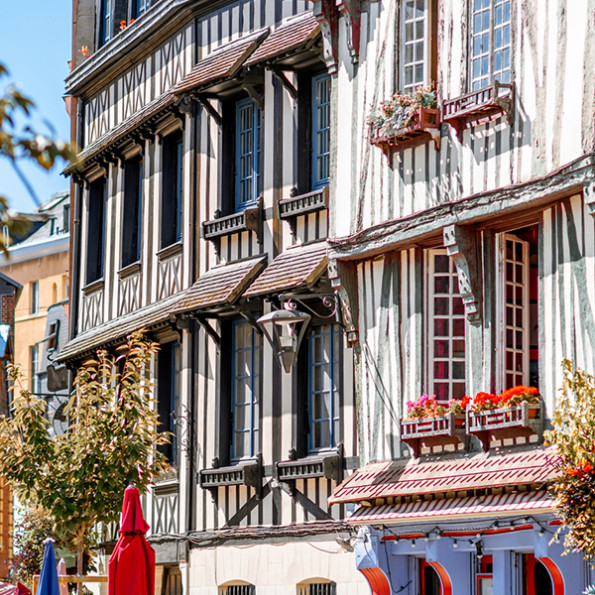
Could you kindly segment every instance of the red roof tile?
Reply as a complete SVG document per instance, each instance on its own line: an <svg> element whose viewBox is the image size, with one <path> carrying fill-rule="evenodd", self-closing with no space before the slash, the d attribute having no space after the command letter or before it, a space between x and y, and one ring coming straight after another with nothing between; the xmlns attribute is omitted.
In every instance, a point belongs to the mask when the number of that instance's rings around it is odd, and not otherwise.
<svg viewBox="0 0 595 595"><path fill-rule="evenodd" d="M184 78L174 86L173 93L177 95L192 90L210 85L219 80L233 77L244 63L268 35L270 30L265 29L247 37L243 37L222 47L198 62Z"/></svg>
<svg viewBox="0 0 595 595"><path fill-rule="evenodd" d="M463 517L470 518L499 518L507 516L529 515L551 513L555 510L554 502L544 490L540 491L456 498L425 500L420 500L392 505L385 505L369 507L361 506L352 516L347 519L350 524L372 524L377 523L388 524L409 523L413 521L442 522Z"/></svg>
<svg viewBox="0 0 595 595"><path fill-rule="evenodd" d="M239 298L242 293L266 265L267 256L259 256L259 257L214 268L202 275L187 292L174 311L180 313L233 303Z"/></svg>
<svg viewBox="0 0 595 595"><path fill-rule="evenodd" d="M535 448L531 450L520 450L503 454L481 453L421 462L417 460L399 461L369 464L357 471L342 483L328 500L329 504L352 502L382 498L450 492L486 488L512 486L522 484L545 484L557 476L555 462L556 458L551 449Z"/></svg>
<svg viewBox="0 0 595 595"><path fill-rule="evenodd" d="M252 55L246 62L246 66L251 65L283 55L299 49L305 46L308 42L317 38L320 33L320 25L312 13L309 12L296 18L290 20L273 32Z"/></svg>
<svg viewBox="0 0 595 595"><path fill-rule="evenodd" d="M305 286L311 286L318 281L327 268L327 242L317 242L310 245L291 247L275 258L270 265L251 286L248 291L244 293L244 297L251 297L278 292L283 290Z"/></svg>

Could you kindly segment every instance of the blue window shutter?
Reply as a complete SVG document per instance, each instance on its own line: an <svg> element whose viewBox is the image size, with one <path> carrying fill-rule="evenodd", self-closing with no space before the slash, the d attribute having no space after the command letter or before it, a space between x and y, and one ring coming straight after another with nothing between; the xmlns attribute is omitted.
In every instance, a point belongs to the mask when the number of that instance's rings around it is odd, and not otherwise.
<svg viewBox="0 0 595 595"><path fill-rule="evenodd" d="M236 103L236 115L235 142L236 146L235 157L235 204L236 212L257 201L261 188L260 172L261 152L261 145L260 138L261 134L260 111L252 99L244 99Z"/></svg>
<svg viewBox="0 0 595 595"><path fill-rule="evenodd" d="M330 98L331 80L329 74L324 74L313 77L312 82L312 188L314 190L327 186L329 182L330 148Z"/></svg>

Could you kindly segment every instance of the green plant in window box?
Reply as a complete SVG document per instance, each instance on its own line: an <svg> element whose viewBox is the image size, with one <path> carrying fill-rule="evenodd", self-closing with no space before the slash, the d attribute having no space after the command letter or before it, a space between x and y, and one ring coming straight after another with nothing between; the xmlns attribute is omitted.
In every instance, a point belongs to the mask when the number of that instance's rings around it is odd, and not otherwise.
<svg viewBox="0 0 595 595"><path fill-rule="evenodd" d="M587 558L593 560L595 556L595 378L583 370L575 367L570 360L564 359L562 363L564 371L564 381L560 390L552 420L553 429L544 433L545 440L556 447L558 456L556 462L559 474L550 487L550 492L555 500L558 515L562 521L562 528L566 529L564 546L567 551L581 550Z"/></svg>
<svg viewBox="0 0 595 595"><path fill-rule="evenodd" d="M412 94L394 94L391 99L381 102L379 106L372 108L367 120L373 139L389 138L397 136L415 123L415 119L420 108L433 109L437 107L436 91L430 87L424 88L420 86Z"/></svg>

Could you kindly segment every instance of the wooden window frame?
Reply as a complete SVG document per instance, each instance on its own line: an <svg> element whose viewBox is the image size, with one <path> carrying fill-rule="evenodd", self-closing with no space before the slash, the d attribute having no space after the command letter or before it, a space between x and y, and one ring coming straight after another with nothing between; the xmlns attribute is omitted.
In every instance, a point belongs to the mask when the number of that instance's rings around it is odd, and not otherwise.
<svg viewBox="0 0 595 595"><path fill-rule="evenodd" d="M426 332L428 349L427 362L428 394L435 394L440 401L447 401L453 398L461 398L466 393L454 395L453 384L462 384L461 380L453 377L453 364L461 364L466 371L466 343L467 325L463 302L460 293L454 292L454 283L456 282L458 288L458 276L454 262L448 255L446 249L427 249L426 254L427 287L426 296L426 309L427 313ZM453 330L455 320L463 325L463 335L456 335L463 341L464 353L462 358L454 356L454 343L456 339ZM440 336L435 334L435 322L437 317L449 319L449 329L445 335ZM450 280L448 292L435 292L435 282L437 275L448 276ZM448 298L449 310L447 315L436 315L435 310L435 298ZM440 357L435 355L434 342L438 337L447 343L449 351L447 356ZM435 365L437 361L447 362L449 371L446 378L435 378ZM436 256L445 256L449 263L449 273L443 272L437 273L435 263ZM435 384L439 381L448 385L448 392L446 396L438 395L435 389ZM454 301L457 297L460 301L460 312L454 313ZM466 376L463 380L466 388Z"/></svg>
<svg viewBox="0 0 595 595"><path fill-rule="evenodd" d="M512 78L512 52L513 48L512 29L512 0L469 0L469 91L475 91L487 87L496 79L500 83L510 84ZM477 13L488 11L489 29L480 29L481 32L487 31L488 37L488 49L476 55L475 32L475 17ZM496 70L494 62L496 56L499 51L505 52L508 48L508 67ZM480 76L474 76L474 61L486 56L488 68L487 73L482 72ZM502 24L496 25L495 13L500 6L504 12L506 4L508 8L508 20L504 20L504 14L502 15ZM495 46L498 29L502 29L502 45L497 48ZM488 6L483 6L477 11L475 5L477 1L488 2ZM508 25L508 43L504 44L504 30Z"/></svg>
<svg viewBox="0 0 595 595"><path fill-rule="evenodd" d="M329 74L325 72L312 77L311 86L311 159L311 190L317 190L329 185L330 176L330 124L331 90L332 80ZM327 96L321 101L320 84L327 84L323 92ZM318 175L320 170L327 175ZM319 169L320 160L324 162Z"/></svg>
<svg viewBox="0 0 595 595"><path fill-rule="evenodd" d="M161 232L160 245L162 249L181 241L183 236L182 224L183 218L183 168L184 146L183 133L180 129L162 138L162 145L161 215Z"/></svg>
<svg viewBox="0 0 595 595"><path fill-rule="evenodd" d="M130 5L129 20L136 19L143 15L150 7L150 0L131 0Z"/></svg>
<svg viewBox="0 0 595 595"><path fill-rule="evenodd" d="M39 290L39 282L38 280L30 282L30 313L31 315L39 313L40 308L40 304L39 297L40 297Z"/></svg>
<svg viewBox="0 0 595 595"><path fill-rule="evenodd" d="M143 192L143 180L144 174L143 159L139 158L126 161L124 172L124 193L122 209L122 231L121 264L122 268L137 262L141 260L142 236Z"/></svg>
<svg viewBox="0 0 595 595"><path fill-rule="evenodd" d="M87 225L87 231L86 272L85 278L88 285L103 278L104 274L105 258L104 252L105 246L105 222L107 195L107 182L106 178L99 178L90 183L88 194Z"/></svg>
<svg viewBox="0 0 595 595"><path fill-rule="evenodd" d="M259 453L261 422L260 424L262 394L261 387L262 347L262 338L253 326L243 319L236 319L231 322L231 373L230 402L231 422L230 459L232 463L237 463L244 459L254 458ZM240 375L237 366L237 358L239 350L250 355L249 375ZM244 393L247 388L250 392L251 399L247 406L245 399L240 406L237 401L238 396L237 389L238 381L244 381L243 387ZM248 409L249 419L244 416L244 422L241 429L236 429L237 411L238 406ZM239 345L237 332L240 327L244 329L250 328L250 336L248 345L243 344ZM245 451L242 442L242 449L239 454L238 441L238 434L249 434L250 440L249 452Z"/></svg>
<svg viewBox="0 0 595 595"><path fill-rule="evenodd" d="M30 354L31 376L31 380L30 385L32 394L38 394L40 390L40 380L39 376L40 370L40 353L39 344L35 344L30 346Z"/></svg>
<svg viewBox="0 0 595 595"><path fill-rule="evenodd" d="M179 462L179 425L181 394L181 357L182 353L181 344L177 341L161 344L161 349L157 358L157 372L158 376L157 395L157 404L160 420L161 429L171 433L171 440L169 444L160 445L158 449L164 454L172 467L176 467Z"/></svg>
<svg viewBox="0 0 595 595"><path fill-rule="evenodd" d="M342 368L343 340L341 327L337 324L329 324L311 327L307 337L308 361L307 386L307 403L308 407L307 418L308 442L308 453L313 454L334 448L341 442L342 436L341 428L342 396ZM328 366L331 390L314 390L314 369ZM328 417L314 417L314 394L324 394L325 401L330 393L328 404ZM319 339L323 341L328 336L328 351L323 351L322 355L327 356L325 361L315 361L314 340ZM329 440L328 444L321 442L317 444L314 439L315 435L314 428L315 424L327 424ZM321 431L321 436L325 433Z"/></svg>
<svg viewBox="0 0 595 595"><path fill-rule="evenodd" d="M112 36L112 30L113 0L101 0L100 4L99 19L99 24L98 47L101 47L109 42Z"/></svg>
<svg viewBox="0 0 595 595"><path fill-rule="evenodd" d="M257 203L261 191L262 147L262 113L252 98L245 98L237 101L235 105L235 173L234 195L235 199L235 212L242 211L248 207ZM247 150L243 152L242 143L242 135L251 135ZM250 164L249 171L242 172L242 160L250 157ZM244 110L252 109L251 115L244 121L243 116ZM245 198L241 193L244 187L246 188ZM249 126L243 126L243 122L249 124Z"/></svg>

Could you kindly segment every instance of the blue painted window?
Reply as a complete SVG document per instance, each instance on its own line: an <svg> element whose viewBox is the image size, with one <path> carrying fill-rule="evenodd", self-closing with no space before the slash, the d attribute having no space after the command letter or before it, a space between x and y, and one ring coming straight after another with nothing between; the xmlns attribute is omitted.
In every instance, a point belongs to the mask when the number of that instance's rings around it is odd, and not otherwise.
<svg viewBox="0 0 595 595"><path fill-rule="evenodd" d="M135 19L142 15L148 8L149 0L132 0L132 11L131 15L133 19Z"/></svg>
<svg viewBox="0 0 595 595"><path fill-rule="evenodd" d="M511 13L510 0L470 0L472 5L471 16L471 80L472 90L477 90L487 86L494 80L504 83L510 83L511 51Z"/></svg>
<svg viewBox="0 0 595 595"><path fill-rule="evenodd" d="M260 375L261 359L261 337L252 326L243 320L235 320L232 325L232 360L231 389L232 425L231 458L234 461L244 458L256 456L258 452L259 438Z"/></svg>
<svg viewBox="0 0 595 595"><path fill-rule="evenodd" d="M340 416L341 352L342 337L340 327L335 324L312 327L308 337L308 395L309 451L311 452L336 446L341 440Z"/></svg>
<svg viewBox="0 0 595 595"><path fill-rule="evenodd" d="M161 214L161 248L166 247L181 240L182 236L183 181L183 138L181 132L164 137L163 144L162 197Z"/></svg>
<svg viewBox="0 0 595 595"><path fill-rule="evenodd" d="M313 190L329 185L330 140L330 100L331 80L329 74L323 74L312 78L312 188Z"/></svg>
<svg viewBox="0 0 595 595"><path fill-rule="evenodd" d="M100 24L99 45L102 46L110 40L111 36L111 26L112 4L112 0L101 0Z"/></svg>
<svg viewBox="0 0 595 595"><path fill-rule="evenodd" d="M158 359L158 409L160 420L160 431L166 431L171 433L171 442L159 447L173 467L177 464L179 455L179 420L181 385L181 348L178 342L162 344Z"/></svg>
<svg viewBox="0 0 595 595"><path fill-rule="evenodd" d="M246 99L236 102L236 164L235 187L235 203L236 211L243 210L247 206L256 202L261 191L261 178L260 174L261 168L261 113L254 101L250 99Z"/></svg>

